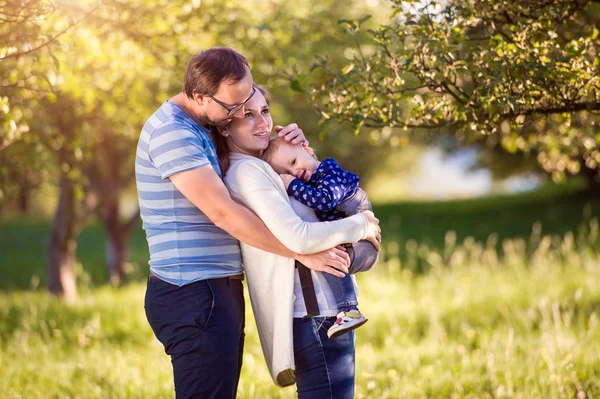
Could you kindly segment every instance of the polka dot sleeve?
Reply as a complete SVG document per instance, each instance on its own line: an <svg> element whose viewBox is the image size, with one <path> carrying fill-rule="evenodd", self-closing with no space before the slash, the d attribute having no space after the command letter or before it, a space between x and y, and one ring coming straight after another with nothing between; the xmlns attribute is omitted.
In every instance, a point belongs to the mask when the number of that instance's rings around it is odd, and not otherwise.
<svg viewBox="0 0 600 399"><path fill-rule="evenodd" d="M326 212L333 210L337 205L349 195L355 192L359 182L358 176L341 168L333 158L326 158L322 163L308 182L304 182L298 179L294 179L290 184L288 188L288 193L302 203L317 211Z"/></svg>

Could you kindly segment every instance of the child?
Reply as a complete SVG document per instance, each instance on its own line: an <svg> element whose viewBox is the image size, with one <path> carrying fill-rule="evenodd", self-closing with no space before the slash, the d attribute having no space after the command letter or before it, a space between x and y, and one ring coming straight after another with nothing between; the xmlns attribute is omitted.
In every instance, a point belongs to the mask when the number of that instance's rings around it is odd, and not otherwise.
<svg viewBox="0 0 600 399"><path fill-rule="evenodd" d="M355 174L344 170L331 157L319 162L311 148L289 144L277 136L269 142L269 146L264 152L262 158L272 166L275 171L279 173L289 194L305 205L312 207L320 221L337 220L365 210L373 210L365 192L358 187L359 179ZM334 337L357 328L368 320L359 310L353 281L348 273L343 279L324 272L325 277L333 292L339 312L336 321L328 331L328 337ZM374 246L368 241L361 241L355 244L346 244L351 261L350 272L369 270L377 260L378 254Z"/></svg>

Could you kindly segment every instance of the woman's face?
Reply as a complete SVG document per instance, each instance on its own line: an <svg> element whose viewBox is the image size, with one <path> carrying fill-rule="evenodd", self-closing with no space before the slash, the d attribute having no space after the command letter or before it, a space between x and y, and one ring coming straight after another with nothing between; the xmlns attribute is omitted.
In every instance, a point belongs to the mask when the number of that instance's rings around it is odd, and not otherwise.
<svg viewBox="0 0 600 399"><path fill-rule="evenodd" d="M234 119L223 129L221 134L226 136L231 151L259 157L268 145L273 124L268 104L262 93L257 90L250 100L244 105L244 113L242 117Z"/></svg>

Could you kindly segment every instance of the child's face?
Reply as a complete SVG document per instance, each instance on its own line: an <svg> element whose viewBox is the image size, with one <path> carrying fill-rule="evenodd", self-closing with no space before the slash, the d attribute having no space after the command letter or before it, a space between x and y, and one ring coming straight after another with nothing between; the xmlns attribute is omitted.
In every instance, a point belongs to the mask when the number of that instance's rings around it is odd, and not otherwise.
<svg viewBox="0 0 600 399"><path fill-rule="evenodd" d="M271 165L278 174L290 174L299 179L307 182L311 176L318 167L320 163L314 156L314 152L310 148L299 145L289 145L285 144L279 146L274 152L271 159Z"/></svg>

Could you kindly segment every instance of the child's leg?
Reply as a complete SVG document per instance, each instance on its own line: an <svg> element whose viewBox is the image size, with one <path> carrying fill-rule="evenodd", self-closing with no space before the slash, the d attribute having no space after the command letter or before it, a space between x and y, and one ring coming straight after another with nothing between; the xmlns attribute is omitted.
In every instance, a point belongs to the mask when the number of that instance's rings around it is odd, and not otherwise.
<svg viewBox="0 0 600 399"><path fill-rule="evenodd" d="M350 255L351 263L349 270L350 274L354 274L358 272L368 271L372 268L378 259L379 253L373 245L369 241L363 240L353 244L345 244L346 249ZM337 209L344 212L349 216L362 211L368 210L372 210L372 206L367 195L362 189L358 188L355 194L340 203L336 208Z"/></svg>
<svg viewBox="0 0 600 399"><path fill-rule="evenodd" d="M349 272L351 274L368 271L374 266L378 259L379 253L371 242L364 240L362 240L356 243L344 245L350 257L351 261Z"/></svg>
<svg viewBox="0 0 600 399"><path fill-rule="evenodd" d="M327 273L323 273L324 276L332 291L336 301L337 308L341 311L348 310L351 308L356 308L358 304L353 282L349 273L343 279Z"/></svg>
<svg viewBox="0 0 600 399"><path fill-rule="evenodd" d="M336 321L327 331L328 337L333 338L355 329L366 323L368 319L359 311L353 282L351 276L348 274L343 278L336 277L325 272L324 275L331 288L336 299L337 305L339 312Z"/></svg>
<svg viewBox="0 0 600 399"><path fill-rule="evenodd" d="M336 206L336 210L344 212L348 216L364 211L368 210L372 211L372 205L365 191L360 188L357 188L356 192L351 196L345 199Z"/></svg>

